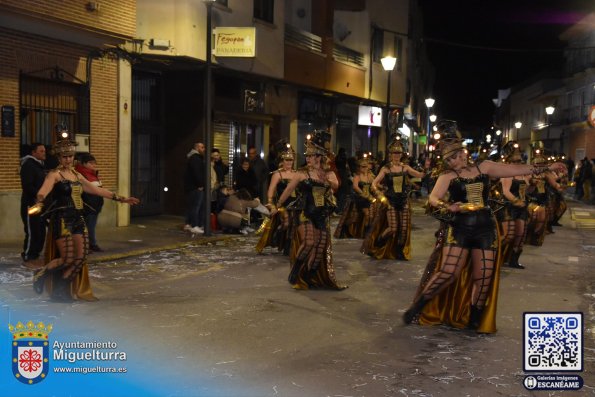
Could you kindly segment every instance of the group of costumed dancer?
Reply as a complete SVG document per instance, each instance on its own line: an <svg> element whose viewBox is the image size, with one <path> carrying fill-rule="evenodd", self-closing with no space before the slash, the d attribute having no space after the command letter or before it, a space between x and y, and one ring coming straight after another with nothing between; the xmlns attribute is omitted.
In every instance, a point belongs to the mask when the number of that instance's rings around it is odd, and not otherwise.
<svg viewBox="0 0 595 397"><path fill-rule="evenodd" d="M457 328L469 328L481 333L492 333L496 331L495 319L497 303L500 265L523 268L518 262L524 242L540 246L549 224L556 224L565 209L561 191L567 167L559 162L547 163L542 150L534 149L531 164L522 164L521 150L516 142L510 142L502 149L502 161L480 160L471 162L455 121L443 120L436 124L441 137L437 147L438 164L431 172L433 188L428 197L428 211L440 221L435 244L411 305L403 315L403 322L425 325L444 324ZM314 137L306 142L306 167L292 172L295 155L287 153L279 170L273 173L269 199L272 217L257 247L259 253L268 245L275 246L290 256L289 282L297 289L320 288L341 289L346 288L337 283L333 266L329 219L334 207L332 192L338 185L337 176L325 165L330 152ZM404 149L401 139L394 137L388 147L389 161L374 175L366 158L358 160L358 170L353 179L353 195L348 202L334 234L336 238L365 238L360 251L375 259L409 260L411 256L411 178L421 178L427 175L403 163ZM273 238L274 233L281 233L283 237ZM279 245L280 241L289 242L289 246Z"/></svg>
<svg viewBox="0 0 595 397"><path fill-rule="evenodd" d="M37 203L28 209L30 215L44 216L49 221L45 249L45 265L34 272L33 279L34 290L40 294L45 290L49 293L50 298L55 301L68 302L75 300L93 301L97 299L93 294L88 273L87 258L89 251L88 231L83 216L84 205L81 194L85 192L131 205L139 204L139 199L132 197L126 198L89 182L86 178L74 169L74 159L77 144L69 132L62 129L53 150L59 161L59 166L48 173L42 186L37 193Z"/></svg>

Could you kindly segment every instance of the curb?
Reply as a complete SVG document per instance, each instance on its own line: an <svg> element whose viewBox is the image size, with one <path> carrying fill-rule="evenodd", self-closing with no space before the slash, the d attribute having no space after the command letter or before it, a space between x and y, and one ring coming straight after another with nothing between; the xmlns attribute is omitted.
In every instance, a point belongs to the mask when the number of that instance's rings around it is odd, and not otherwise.
<svg viewBox="0 0 595 397"><path fill-rule="evenodd" d="M234 238L234 235L225 235L227 236L207 237L195 241L175 243L156 247L132 250L124 252L100 256L87 256L87 263L92 264L113 261L134 256L144 255L162 251L192 246L200 246L221 241L226 241Z"/></svg>

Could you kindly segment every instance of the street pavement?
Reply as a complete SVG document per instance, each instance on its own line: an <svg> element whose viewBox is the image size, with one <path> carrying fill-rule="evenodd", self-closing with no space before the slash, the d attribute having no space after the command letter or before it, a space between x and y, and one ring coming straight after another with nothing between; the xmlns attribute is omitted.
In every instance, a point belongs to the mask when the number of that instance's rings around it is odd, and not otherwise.
<svg viewBox="0 0 595 397"><path fill-rule="evenodd" d="M375 261L358 253L360 240L333 240L337 278L350 287L343 291L294 291L287 282L288 260L272 250L256 256L253 249L258 237L235 235L192 236L182 230L182 218L166 216L135 219L130 227L98 229L98 242L106 251L90 255L90 276L97 302L65 304L51 302L43 295L36 295L31 287L31 272L20 264L20 241L0 242L0 276L3 283L0 298L12 318L27 315L53 321L55 328L69 324L66 338L78 335L99 340L115 340L129 352L127 381L132 382L135 375L148 385L167 384L166 392L149 395L190 396L525 396L546 395L523 388L523 312L584 312L584 387L578 392L551 391L547 395L595 395L595 275L593 271L595 251L594 208L574 201L553 234L547 236L543 247L526 247L521 258L526 270L502 268L497 319L498 333L486 335L443 327L404 326L400 319L413 296L433 244L437 221L422 214L421 202L414 203L413 256L411 262ZM100 387L86 391L85 395L105 395Z"/></svg>

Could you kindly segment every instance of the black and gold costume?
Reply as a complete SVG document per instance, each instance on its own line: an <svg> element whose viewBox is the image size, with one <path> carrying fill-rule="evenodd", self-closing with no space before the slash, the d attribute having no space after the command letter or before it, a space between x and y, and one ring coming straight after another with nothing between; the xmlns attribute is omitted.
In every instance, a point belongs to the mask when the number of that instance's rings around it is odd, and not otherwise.
<svg viewBox="0 0 595 397"><path fill-rule="evenodd" d="M356 191L347 199L343 213L337 225L334 235L335 238L364 238L374 216L374 211L376 206L371 190L372 183L360 180L358 186L362 193ZM370 173L371 179L374 180L374 175Z"/></svg>
<svg viewBox="0 0 595 397"><path fill-rule="evenodd" d="M288 280L296 289L323 288L340 290L346 288L337 283L333 266L329 218L335 207L335 202L332 190L329 185L312 179L307 170L308 178L300 182L297 187L299 200L295 201L293 207L299 211L299 220L300 224L294 234L292 243L295 250L295 254L290 255L291 263L291 268Z"/></svg>
<svg viewBox="0 0 595 397"><path fill-rule="evenodd" d="M547 182L545 174L532 176L531 182L533 189L529 192L528 197L529 201L528 210L530 217L527 228L526 243L536 246L542 246L546 232L546 224L548 216L549 200L549 196L546 188ZM540 219L539 214L540 211L545 211L545 219Z"/></svg>
<svg viewBox="0 0 595 397"><path fill-rule="evenodd" d="M82 186L80 181L80 174L72 169L78 181L71 181L60 175L62 179L54 185L51 196L52 202L47 211L49 218L49 225L46 243L45 260L46 264L61 257L56 245L56 240L65 239L65 257L57 268L50 269L45 267L35 272L34 287L39 294L45 288L53 299L62 300L77 299L91 301L96 300L92 292L89 279L87 262L88 248L88 236L83 214ZM80 235L83 240L83 246L82 253L76 253L72 235ZM67 277L63 277L65 268L73 269Z"/></svg>
<svg viewBox="0 0 595 397"><path fill-rule="evenodd" d="M409 260L411 256L410 234L411 230L411 210L409 198L410 189L409 174L405 171L405 167L401 165L401 171L392 173L389 166L382 183L385 187L384 195L387 203L377 209L370 231L366 236L361 248L361 252L377 259L388 259Z"/></svg>
<svg viewBox="0 0 595 397"><path fill-rule="evenodd" d="M293 191L291 197L287 200L285 208L280 208L277 213L263 222L257 233L262 233L261 237L255 248L257 253L262 253L265 247L274 247L284 254L289 256L291 240L291 236L293 236L297 222L296 216L296 212L289 209L297 198L296 193ZM290 180L282 176L285 171L277 170L281 178L276 187L274 202L277 204L278 199L288 185Z"/></svg>
<svg viewBox="0 0 595 397"><path fill-rule="evenodd" d="M499 272L499 239L494 216L488 202L488 198L490 186L489 177L481 173L473 178L465 178L458 176L452 179L448 188L449 202L461 202L463 211L454 213L441 223L436 244L420 283L412 308L406 314L406 322L410 322L413 316L419 313L418 322L423 325L446 324L458 328L471 327L482 333L491 333L496 331L495 319L497 304ZM477 268L471 265L473 258L482 264Z"/></svg>

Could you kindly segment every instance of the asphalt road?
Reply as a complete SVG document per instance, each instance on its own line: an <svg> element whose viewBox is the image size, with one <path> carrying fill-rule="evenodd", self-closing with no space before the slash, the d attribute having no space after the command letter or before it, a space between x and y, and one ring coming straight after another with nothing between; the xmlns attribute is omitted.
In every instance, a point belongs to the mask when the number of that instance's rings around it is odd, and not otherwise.
<svg viewBox="0 0 595 397"><path fill-rule="evenodd" d="M11 315L27 313L69 326L68 334L61 333L62 340L75 337L115 340L129 352L128 366L142 368L148 383L170 382L165 395L178 396L520 396L544 395L548 392L531 392L524 388L522 322L523 312L584 312L584 387L578 392L549 392L550 396L595 394L595 289L595 231L588 229L555 228L557 233L547 236L543 248L527 247L521 258L526 270L502 269L496 334L485 335L443 327L404 326L400 317L411 301L432 246L437 223L417 209L414 216L413 258L410 262L376 261L359 254L359 240L333 240L337 278L350 287L343 291L295 291L287 284L288 260L272 251L257 256L253 249L258 237L240 236L204 246L189 246L92 265L91 278L94 292L101 300L93 303L57 304L35 294L31 288L29 271L21 267L6 265L0 269L4 281L0 298Z"/></svg>

